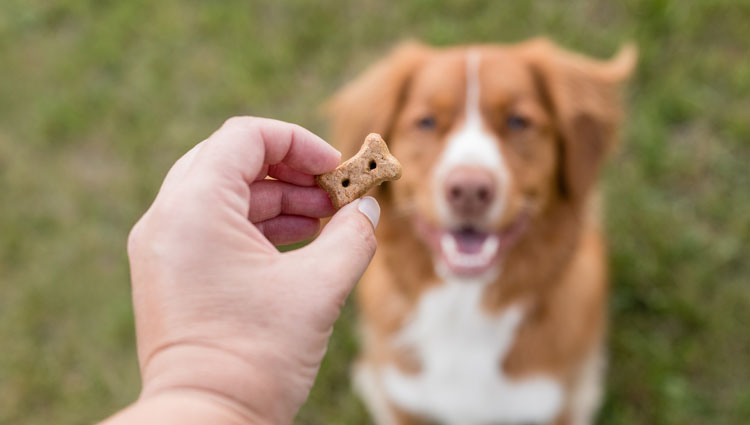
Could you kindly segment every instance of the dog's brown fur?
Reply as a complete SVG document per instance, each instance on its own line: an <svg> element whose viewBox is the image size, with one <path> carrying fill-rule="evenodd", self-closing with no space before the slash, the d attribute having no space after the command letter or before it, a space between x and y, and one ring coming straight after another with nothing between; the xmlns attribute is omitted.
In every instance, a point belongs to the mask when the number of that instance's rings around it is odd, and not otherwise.
<svg viewBox="0 0 750 425"><path fill-rule="evenodd" d="M538 39L515 45L487 45L436 49L416 43L405 43L337 94L330 103L334 144L350 155L369 131L381 133L405 168L402 180L388 184L376 193L383 212L378 230L379 251L358 288L357 299L366 334L361 359L375 365L391 363L408 373L420 373L419 359L407 350L393 348L390 338L404 326L424 290L440 283L429 251L413 230L415 215L431 222L437 221L429 179L448 136L462 121L463 101L466 92L464 58L469 47L482 53L482 111L485 121L503 142L502 151L514 178L505 214L493 225L497 230L510 223L523 207L531 206L531 219L526 231L504 258L502 275L485 291L482 308L491 314L520 301L528 308L508 356L497 361L506 375L518 378L541 372L555 377L572 390L585 357L602 343L606 325L607 272L605 244L596 209L595 183L600 165L614 146L621 114L617 86L630 75L636 59L632 48L624 48L613 60L601 62L564 51L546 40ZM503 128L504 110L519 108L534 125L520 135ZM421 131L413 125L427 107L436 116L437 128L432 132ZM400 412L400 423L423 423ZM569 420L569 405L559 415L558 424Z"/></svg>

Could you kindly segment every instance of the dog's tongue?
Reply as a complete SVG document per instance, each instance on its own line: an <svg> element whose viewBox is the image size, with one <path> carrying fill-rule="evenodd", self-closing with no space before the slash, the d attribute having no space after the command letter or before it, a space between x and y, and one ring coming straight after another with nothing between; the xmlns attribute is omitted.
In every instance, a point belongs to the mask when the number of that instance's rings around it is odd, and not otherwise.
<svg viewBox="0 0 750 425"><path fill-rule="evenodd" d="M458 252L468 254L475 254L481 251L485 241L488 237L488 234L478 232L472 229L462 229L462 230L450 232L456 242L456 248Z"/></svg>

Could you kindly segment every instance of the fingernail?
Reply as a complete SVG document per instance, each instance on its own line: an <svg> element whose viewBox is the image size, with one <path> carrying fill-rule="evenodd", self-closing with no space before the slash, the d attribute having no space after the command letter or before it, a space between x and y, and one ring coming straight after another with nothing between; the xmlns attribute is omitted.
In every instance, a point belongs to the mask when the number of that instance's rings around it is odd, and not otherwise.
<svg viewBox="0 0 750 425"><path fill-rule="evenodd" d="M369 219L373 226L373 228L376 228L379 220L380 214L380 208L378 203L372 196L366 196L360 199L357 206L358 210L362 213Z"/></svg>

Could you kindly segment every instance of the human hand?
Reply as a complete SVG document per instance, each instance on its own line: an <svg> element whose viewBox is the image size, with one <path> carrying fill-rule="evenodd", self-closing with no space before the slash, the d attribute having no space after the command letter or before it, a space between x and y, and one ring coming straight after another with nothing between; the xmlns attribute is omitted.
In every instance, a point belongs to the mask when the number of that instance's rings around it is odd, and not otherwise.
<svg viewBox="0 0 750 425"><path fill-rule="evenodd" d="M326 194L314 185L313 176L337 167L341 155L321 139L299 126L266 119L245 117L230 119L216 132L181 158L170 170L153 204L132 229L128 243L138 350L143 387L139 403L168 394L210 399L235 411L231 414L255 423L289 424L310 391L334 325L348 294L369 263L377 245L372 231L379 217L379 207L372 197L356 201L338 211L315 241L301 249L281 254L274 246L314 237L320 226L319 218L335 213ZM268 175L278 180L263 179Z"/></svg>

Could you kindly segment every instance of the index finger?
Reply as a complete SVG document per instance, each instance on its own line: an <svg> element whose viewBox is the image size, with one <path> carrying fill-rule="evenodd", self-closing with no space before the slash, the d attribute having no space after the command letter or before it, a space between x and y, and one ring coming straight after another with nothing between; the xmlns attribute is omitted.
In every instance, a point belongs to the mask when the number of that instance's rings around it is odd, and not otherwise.
<svg viewBox="0 0 750 425"><path fill-rule="evenodd" d="M251 117L236 117L228 120L208 140L194 166L194 173L203 173L249 184L254 181L265 165L283 164L302 173L314 175L329 171L337 166L342 155L318 136L298 125L270 119Z"/></svg>

